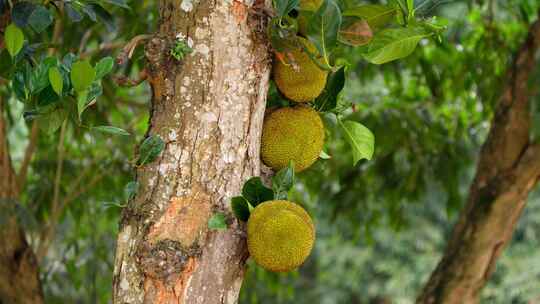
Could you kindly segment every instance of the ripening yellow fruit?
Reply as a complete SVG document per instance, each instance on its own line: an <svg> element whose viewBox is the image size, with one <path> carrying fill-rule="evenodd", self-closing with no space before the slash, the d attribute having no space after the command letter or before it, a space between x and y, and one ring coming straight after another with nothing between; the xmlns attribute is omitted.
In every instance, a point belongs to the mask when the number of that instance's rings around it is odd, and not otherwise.
<svg viewBox="0 0 540 304"><path fill-rule="evenodd" d="M288 166L290 161L294 161L294 168L297 173L311 166L318 158L322 150L324 142L324 127L321 119L318 113L310 107L302 106L281 108L272 112L266 117L264 121L261 142L261 158L266 165L277 171Z"/></svg>
<svg viewBox="0 0 540 304"><path fill-rule="evenodd" d="M323 70L315 63L311 59L307 53L302 48L291 52L296 64L297 70L293 64L286 64L280 60L276 60L273 71L273 77L276 84L281 93L289 99L296 102L308 102L313 100L321 94L326 84L328 72ZM299 37L300 41L306 46L310 53L318 54L315 46L305 38Z"/></svg>
<svg viewBox="0 0 540 304"><path fill-rule="evenodd" d="M312 220L305 210L297 204L283 200L275 200L261 203L254 209L249 218L247 225L247 230L248 234L247 239L249 253L256 263L267 270L275 272L286 272L294 270L304 262L311 252L315 238L315 229Z"/></svg>

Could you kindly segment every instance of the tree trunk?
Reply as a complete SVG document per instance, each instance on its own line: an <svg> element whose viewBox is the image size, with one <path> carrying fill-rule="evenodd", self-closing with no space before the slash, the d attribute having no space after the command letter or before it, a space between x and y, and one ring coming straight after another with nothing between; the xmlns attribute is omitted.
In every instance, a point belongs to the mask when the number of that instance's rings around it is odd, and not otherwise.
<svg viewBox="0 0 540 304"><path fill-rule="evenodd" d="M235 221L230 213L229 202L231 197L239 194L244 181L259 173L259 147L270 69L270 65L263 21L251 14L251 1L191 1L161 0L160 5L161 20L158 32L146 45L147 70L153 93L149 135L158 135L166 142L165 147L156 161L137 168L138 194L123 211L117 245L113 285L113 303L236 303L242 282L247 254L244 228ZM169 53L177 38L185 39L194 51L178 63ZM207 221L218 211L228 215L229 229L217 231L208 230Z"/></svg>
<svg viewBox="0 0 540 304"><path fill-rule="evenodd" d="M462 210L443 257L418 298L416 303L447 303L466 304L479 302L480 292L494 271L496 261L510 240L518 220L526 204L528 194L537 183L540 176L540 144L530 142L530 130L531 118L529 101L532 95L528 87L529 78L535 66L535 53L540 45L540 21L536 21L530 28L528 37L518 53L509 70L507 84L499 100L488 137L481 151L476 176L471 186L466 207Z"/></svg>
<svg viewBox="0 0 540 304"><path fill-rule="evenodd" d="M35 256L32 250L29 246L25 238L24 232L19 225L14 210L14 203L18 197L18 193L16 179L11 162L8 146L6 126L3 115L3 102L0 97L0 243L0 304L6 304L29 303L36 304L43 303L43 296L39 276L38 264Z"/></svg>

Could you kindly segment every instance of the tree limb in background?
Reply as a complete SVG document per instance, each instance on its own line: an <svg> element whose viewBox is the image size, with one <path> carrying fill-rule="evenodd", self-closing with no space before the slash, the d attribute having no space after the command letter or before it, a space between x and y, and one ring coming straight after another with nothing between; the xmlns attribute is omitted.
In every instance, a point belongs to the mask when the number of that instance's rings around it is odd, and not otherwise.
<svg viewBox="0 0 540 304"><path fill-rule="evenodd" d="M540 19L530 26L528 36L515 58L508 72L506 85L499 100L488 137L481 150L476 176L471 186L467 204L461 213L443 257L418 298L416 303L479 303L480 292L494 271L496 261L510 240L518 220L526 204L528 194L537 183L540 176L540 144L530 144L530 133L531 117L529 100L532 94L527 84L536 65L535 54L540 46Z"/></svg>
<svg viewBox="0 0 540 304"><path fill-rule="evenodd" d="M39 278L38 264L35 255L25 239L24 232L20 226L13 210L14 209L13 202L18 198L18 192L16 182L16 177L11 162L8 145L6 127L4 121L3 101L0 97L0 210L1 220L0 218L0 303L34 303L38 304L43 303L43 295Z"/></svg>

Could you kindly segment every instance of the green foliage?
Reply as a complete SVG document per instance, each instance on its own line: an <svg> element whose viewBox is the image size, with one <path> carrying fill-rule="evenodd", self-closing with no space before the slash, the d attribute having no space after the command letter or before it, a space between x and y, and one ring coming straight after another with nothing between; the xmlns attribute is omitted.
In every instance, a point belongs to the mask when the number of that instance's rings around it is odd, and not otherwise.
<svg viewBox="0 0 540 304"><path fill-rule="evenodd" d="M11 24L6 27L5 31L4 40L7 50L11 56L11 57L15 57L23 47L24 39L24 35L21 29L14 24Z"/></svg>
<svg viewBox="0 0 540 304"><path fill-rule="evenodd" d="M222 213L216 213L209 219L208 224L208 228L212 230L224 230L228 228L225 215Z"/></svg>
<svg viewBox="0 0 540 304"><path fill-rule="evenodd" d="M374 151L375 142L373 133L367 128L361 124L357 122L348 120L346 121L341 121L338 117L338 123L342 130L345 138L351 147L353 156L353 165L355 165L359 160L364 159L370 160L372 158Z"/></svg>
<svg viewBox="0 0 540 304"><path fill-rule="evenodd" d="M146 138L142 143L139 149L139 157L137 163L138 166L142 166L146 164L150 163L157 159L160 154L164 148L165 144L163 140L157 135L153 135Z"/></svg>
<svg viewBox="0 0 540 304"><path fill-rule="evenodd" d="M263 185L260 177L254 177L245 182L242 191L242 195L251 205L251 206L255 207L262 202L267 201L274 199L274 194L272 190Z"/></svg>
<svg viewBox="0 0 540 304"><path fill-rule="evenodd" d="M193 50L187 43L184 39L177 39L177 40L171 50L170 53L177 61L179 61L183 60L186 55L191 53L194 51Z"/></svg>

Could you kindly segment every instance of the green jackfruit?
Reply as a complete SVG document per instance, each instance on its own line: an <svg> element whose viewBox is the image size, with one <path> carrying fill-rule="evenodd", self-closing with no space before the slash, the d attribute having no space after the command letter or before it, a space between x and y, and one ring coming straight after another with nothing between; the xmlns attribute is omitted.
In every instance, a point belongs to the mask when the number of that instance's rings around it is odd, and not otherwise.
<svg viewBox="0 0 540 304"><path fill-rule="evenodd" d="M318 158L322 149L324 141L324 127L321 119L318 113L310 107L304 106L298 106L292 108L288 107L279 109L269 114L264 120L261 143L261 156L264 163L275 170L279 170L288 166L291 159L294 163L295 171L299 172L311 166Z"/></svg>
<svg viewBox="0 0 540 304"><path fill-rule="evenodd" d="M283 200L275 200L262 203L255 208L251 214L248 221L247 228L248 235L247 240L249 253L258 265L270 271L277 272L286 272L294 270L306 260L312 250L315 238L315 229L312 220L305 210L297 204Z"/></svg>
<svg viewBox="0 0 540 304"><path fill-rule="evenodd" d="M293 64L285 63L278 59L274 65L273 74L274 80L280 92L288 98L296 102L308 102L313 100L321 94L326 84L328 72L321 69L314 63L306 52L302 48L291 52L296 64L297 70ZM313 44L304 38L299 37L300 41L307 47L310 52L316 54L317 50Z"/></svg>

